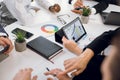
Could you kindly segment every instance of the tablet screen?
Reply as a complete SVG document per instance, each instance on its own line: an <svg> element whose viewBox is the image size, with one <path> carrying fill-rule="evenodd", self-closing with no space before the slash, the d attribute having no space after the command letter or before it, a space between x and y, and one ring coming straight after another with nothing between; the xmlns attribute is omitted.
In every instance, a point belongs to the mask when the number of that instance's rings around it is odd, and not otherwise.
<svg viewBox="0 0 120 80"><path fill-rule="evenodd" d="M77 18L65 26L63 27L63 31L65 35L69 40L73 40L77 42L79 40L86 34L86 32L78 16Z"/></svg>

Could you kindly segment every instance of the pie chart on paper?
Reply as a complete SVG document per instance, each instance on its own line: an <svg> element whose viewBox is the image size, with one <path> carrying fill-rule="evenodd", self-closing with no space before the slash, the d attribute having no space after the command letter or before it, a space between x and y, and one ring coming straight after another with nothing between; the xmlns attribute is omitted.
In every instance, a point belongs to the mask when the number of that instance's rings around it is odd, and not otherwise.
<svg viewBox="0 0 120 80"><path fill-rule="evenodd" d="M41 28L42 31L49 34L56 33L54 32L58 31L58 27L56 25L50 24L45 24L47 25L43 25Z"/></svg>

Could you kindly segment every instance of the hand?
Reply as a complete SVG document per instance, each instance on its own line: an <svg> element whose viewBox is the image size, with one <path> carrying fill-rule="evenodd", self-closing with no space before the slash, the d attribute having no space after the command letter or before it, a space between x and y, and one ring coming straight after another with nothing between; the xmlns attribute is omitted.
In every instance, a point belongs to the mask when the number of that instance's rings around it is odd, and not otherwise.
<svg viewBox="0 0 120 80"><path fill-rule="evenodd" d="M49 8L50 11L54 13L57 12L59 12L61 10L61 6L60 8L59 4L55 4Z"/></svg>
<svg viewBox="0 0 120 80"><path fill-rule="evenodd" d="M83 1L81 0L77 0L74 5L74 8L81 7L83 7Z"/></svg>
<svg viewBox="0 0 120 80"><path fill-rule="evenodd" d="M13 49L13 47L12 43L10 39L6 37L7 38L3 37L0 37L0 45L3 45L5 48L5 46L9 46L9 49L4 53L8 53L12 51L11 50Z"/></svg>
<svg viewBox="0 0 120 80"><path fill-rule="evenodd" d="M74 76L75 76L83 72L86 68L88 63L93 56L94 54L92 50L87 48L82 54L74 58L69 59L64 61L64 63L65 69L64 74L66 74L70 72L72 72L72 74ZM71 71L75 71L73 72Z"/></svg>
<svg viewBox="0 0 120 80"><path fill-rule="evenodd" d="M78 55L82 52L82 48L81 50L76 43L72 40L69 40L64 37L62 38L63 44L67 49L73 53L76 53L74 54Z"/></svg>
<svg viewBox="0 0 120 80"><path fill-rule="evenodd" d="M77 0L74 5L74 8L83 7L83 1L81 0ZM82 11L78 10L74 10L76 9L72 10L72 12L79 14L82 14Z"/></svg>
<svg viewBox="0 0 120 80"><path fill-rule="evenodd" d="M25 68L27 69L23 69L18 72L15 76L13 80L32 80L37 80L37 76L33 76L33 78L31 79L31 74L33 70L30 68Z"/></svg>
<svg viewBox="0 0 120 80"><path fill-rule="evenodd" d="M67 74L63 74L63 71L60 69L54 69L50 71L43 73L46 75L53 75L53 76L58 78L60 80L71 80L69 76ZM48 78L47 80L54 80L52 78Z"/></svg>
<svg viewBox="0 0 120 80"><path fill-rule="evenodd" d="M72 58L64 61L65 71L65 73L70 73L68 72L75 71L73 72L72 73L71 75L76 76L84 71L87 65L85 60L83 59L85 58L79 57L74 57L76 58ZM73 64L74 64L74 65L73 66Z"/></svg>

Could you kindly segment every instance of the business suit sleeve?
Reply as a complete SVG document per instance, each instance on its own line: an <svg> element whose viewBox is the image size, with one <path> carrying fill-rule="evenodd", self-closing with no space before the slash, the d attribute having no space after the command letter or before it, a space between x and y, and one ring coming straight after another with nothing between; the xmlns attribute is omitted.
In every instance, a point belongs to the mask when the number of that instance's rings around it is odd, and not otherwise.
<svg viewBox="0 0 120 80"><path fill-rule="evenodd" d="M0 36L8 36L8 35L2 26L0 24Z"/></svg>
<svg viewBox="0 0 120 80"><path fill-rule="evenodd" d="M99 2L99 3L94 6L92 6L96 9L96 13L100 13L104 10L109 6L110 0L95 0Z"/></svg>
<svg viewBox="0 0 120 80"><path fill-rule="evenodd" d="M86 46L86 48L91 48L89 49L93 50L94 54L97 55L98 54L106 48L111 44L112 40L115 36L118 31L120 32L120 28L117 29L113 31L104 32L103 34L96 38L96 39Z"/></svg>

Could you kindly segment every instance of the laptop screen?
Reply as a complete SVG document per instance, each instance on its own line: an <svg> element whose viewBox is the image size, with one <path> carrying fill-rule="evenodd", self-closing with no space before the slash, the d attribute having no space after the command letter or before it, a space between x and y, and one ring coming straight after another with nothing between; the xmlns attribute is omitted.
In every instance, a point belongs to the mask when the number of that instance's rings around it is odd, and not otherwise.
<svg viewBox="0 0 120 80"><path fill-rule="evenodd" d="M63 31L67 39L68 38L69 40L73 40L77 42L79 40L86 34L86 32L78 16L77 18L65 26L63 27Z"/></svg>

